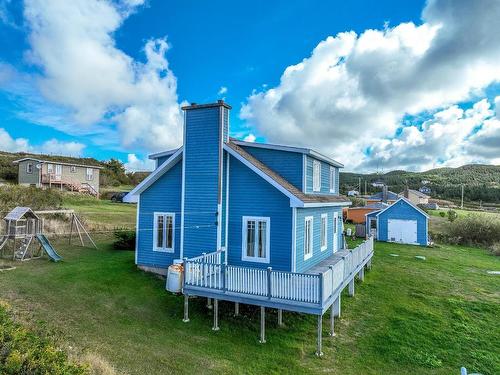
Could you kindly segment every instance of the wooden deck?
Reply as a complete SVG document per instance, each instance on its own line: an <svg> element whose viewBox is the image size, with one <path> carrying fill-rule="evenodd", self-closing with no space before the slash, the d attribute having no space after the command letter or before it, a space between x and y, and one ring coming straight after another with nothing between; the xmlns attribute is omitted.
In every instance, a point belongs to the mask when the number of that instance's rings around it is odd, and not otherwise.
<svg viewBox="0 0 500 375"><path fill-rule="evenodd" d="M373 239L371 238L354 249L339 251L304 273L275 271L270 268L266 269L236 266L225 264L225 254L223 250L191 259L184 259L184 272L183 294L190 296L198 296L285 310L321 315L338 300L340 294L345 287L349 286L350 292L354 293L354 279L356 275L363 279L365 266L370 265L373 254Z"/></svg>

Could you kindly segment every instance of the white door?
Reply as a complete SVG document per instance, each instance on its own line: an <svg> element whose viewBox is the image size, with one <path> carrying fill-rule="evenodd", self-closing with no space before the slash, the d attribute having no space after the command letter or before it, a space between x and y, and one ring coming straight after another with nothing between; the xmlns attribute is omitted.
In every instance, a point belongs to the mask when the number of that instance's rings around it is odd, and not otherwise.
<svg viewBox="0 0 500 375"><path fill-rule="evenodd" d="M338 237L339 239L338 232L338 226L339 228L338 221L338 212L334 212L333 219L333 252L336 252L338 249Z"/></svg>
<svg viewBox="0 0 500 375"><path fill-rule="evenodd" d="M408 244L417 244L417 220L412 220L388 219L388 241L393 242L398 242Z"/></svg>
<svg viewBox="0 0 500 375"><path fill-rule="evenodd" d="M55 164L55 174L54 178L56 181L60 181L62 176L62 165Z"/></svg>

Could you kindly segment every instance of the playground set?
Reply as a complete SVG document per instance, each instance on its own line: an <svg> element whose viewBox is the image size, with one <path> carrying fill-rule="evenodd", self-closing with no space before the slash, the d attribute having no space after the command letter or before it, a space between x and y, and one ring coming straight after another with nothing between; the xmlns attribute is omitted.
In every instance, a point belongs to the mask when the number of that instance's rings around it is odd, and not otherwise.
<svg viewBox="0 0 500 375"><path fill-rule="evenodd" d="M40 258L46 254L51 261L58 262L63 258L56 251L47 237L44 232L44 220L42 216L48 214L61 214L70 216L71 224L69 238L69 244L71 241L74 229L77 232L82 246L85 246L83 239L82 232L86 235L92 245L97 248L94 242L73 210L32 211L29 207L16 207L4 217L6 228L5 233L0 236L0 256L3 258L11 258L12 260L25 261Z"/></svg>

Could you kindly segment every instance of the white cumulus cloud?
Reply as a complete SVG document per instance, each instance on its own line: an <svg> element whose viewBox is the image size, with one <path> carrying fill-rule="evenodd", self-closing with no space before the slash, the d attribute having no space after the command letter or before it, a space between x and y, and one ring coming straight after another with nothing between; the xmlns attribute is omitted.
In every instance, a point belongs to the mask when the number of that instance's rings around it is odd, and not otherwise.
<svg viewBox="0 0 500 375"><path fill-rule="evenodd" d="M278 85L251 94L239 115L272 142L312 146L344 162L349 170L371 165L365 150L372 148L382 161L388 162L388 154L398 154L399 141L416 147L434 139L440 127L429 124L421 129L403 127L404 117L439 112L436 116L448 115L456 119L458 114L455 104L480 97L484 88L500 80L500 43L497 36L500 32L500 2L496 0L485 0L473 8L467 0L430 0L423 11L421 24L405 23L379 30L367 30L358 35L351 31L328 37L316 46L309 57L285 69ZM392 167L422 168L411 160L390 160ZM435 159L451 157L446 153L429 155ZM463 113L461 123L475 122ZM453 113L441 112L446 108Z"/></svg>
<svg viewBox="0 0 500 375"><path fill-rule="evenodd" d="M29 27L29 41L31 48L27 55L32 62L40 67L42 72L38 82L41 91L45 98L72 111L73 120L79 126L92 128L96 124L116 125L119 145L124 148L137 148L154 151L176 146L181 142L182 116L178 101L176 77L170 69L166 56L169 46L166 38L152 39L144 44L145 62L135 60L117 47L113 35L120 27L124 21L144 1L130 0L118 2L91 0L60 1L56 0L25 0L24 15Z"/></svg>
<svg viewBox="0 0 500 375"><path fill-rule="evenodd" d="M152 160L147 158L143 159L141 159L135 154L128 154L127 157L127 161L124 165L127 172L149 171L153 170L155 166L155 162Z"/></svg>

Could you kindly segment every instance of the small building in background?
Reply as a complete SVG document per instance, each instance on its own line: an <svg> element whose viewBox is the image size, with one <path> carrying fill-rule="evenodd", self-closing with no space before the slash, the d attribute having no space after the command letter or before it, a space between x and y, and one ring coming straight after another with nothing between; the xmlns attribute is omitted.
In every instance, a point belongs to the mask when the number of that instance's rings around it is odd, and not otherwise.
<svg viewBox="0 0 500 375"><path fill-rule="evenodd" d="M355 190L349 190L347 194L347 196L355 197L360 195L359 191Z"/></svg>
<svg viewBox="0 0 500 375"><path fill-rule="evenodd" d="M346 217L347 221L351 222L355 224L364 224L366 219L366 214L374 211L378 211L383 209L389 206L388 204L382 202L373 203L365 206L359 207L350 207L345 210L347 210Z"/></svg>
<svg viewBox="0 0 500 375"><path fill-rule="evenodd" d="M409 200L409 201L415 205L424 205L429 203L429 196L419 191L407 188L402 193L401 191L400 196L402 196Z"/></svg>
<svg viewBox="0 0 500 375"><path fill-rule="evenodd" d="M372 236L379 241L392 242L425 246L428 244L428 215L422 210L402 196L398 201L382 210L370 212L366 216L366 232L368 236Z"/></svg>
<svg viewBox="0 0 500 375"><path fill-rule="evenodd" d="M94 165L85 165L39 159L28 157L12 162L18 165L18 183L21 185L33 186L41 188L57 188L63 190L85 193L98 197L99 193L99 174L102 167Z"/></svg>
<svg viewBox="0 0 500 375"><path fill-rule="evenodd" d="M384 203L391 204L398 200L399 198L398 194L388 190L387 186L384 185L382 191L372 195L367 198L366 197L366 201L367 205L381 202Z"/></svg>
<svg viewBox="0 0 500 375"><path fill-rule="evenodd" d="M422 194L430 195L432 191L430 187L426 186L423 186L419 188L419 192L424 193Z"/></svg>

